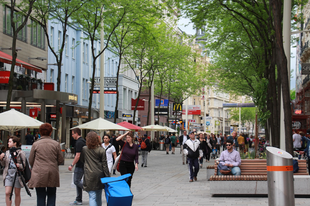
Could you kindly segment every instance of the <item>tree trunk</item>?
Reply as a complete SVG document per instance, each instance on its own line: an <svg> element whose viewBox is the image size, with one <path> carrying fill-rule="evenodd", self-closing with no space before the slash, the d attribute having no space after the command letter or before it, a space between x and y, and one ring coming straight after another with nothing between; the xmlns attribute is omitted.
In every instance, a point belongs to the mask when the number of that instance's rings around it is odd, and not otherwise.
<svg viewBox="0 0 310 206"><path fill-rule="evenodd" d="M96 62L96 59L98 58L93 58L93 69L92 78L90 92L88 108L88 121L91 121L92 107L93 92L94 88L95 78ZM99 81L103 81L105 80L101 80ZM99 92L103 92L105 91L101 91Z"/></svg>
<svg viewBox="0 0 310 206"><path fill-rule="evenodd" d="M151 94L151 90L152 86L149 86L149 93L148 108L147 121L147 125L150 125L149 120L150 122L150 113L151 105L151 101L153 101L152 98Z"/></svg>
<svg viewBox="0 0 310 206"><path fill-rule="evenodd" d="M115 124L118 117L118 110L119 94L118 88L119 82L119 77L121 62L122 57L122 53L120 52L119 58L119 62L117 71L116 82L116 90L117 92L116 97L115 112L114 118L114 122Z"/></svg>
<svg viewBox="0 0 310 206"><path fill-rule="evenodd" d="M288 74L287 65L287 58L285 54L283 45L282 26L282 15L281 8L282 10L282 5L281 1L277 0L271 0L272 10L273 15L276 40L276 47L277 51L276 55L277 65L279 69L281 76L281 84L284 114L285 141L286 149L287 152L293 155L293 151L292 130L292 120L290 102L289 76Z"/></svg>

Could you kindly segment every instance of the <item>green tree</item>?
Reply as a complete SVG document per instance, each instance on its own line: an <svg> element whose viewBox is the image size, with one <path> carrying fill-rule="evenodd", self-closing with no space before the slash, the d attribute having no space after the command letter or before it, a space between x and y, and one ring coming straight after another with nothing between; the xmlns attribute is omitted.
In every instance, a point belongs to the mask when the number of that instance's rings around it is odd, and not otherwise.
<svg viewBox="0 0 310 206"><path fill-rule="evenodd" d="M14 73L14 69L16 64L17 54L16 45L17 39L19 34L26 25L31 14L32 13L33 5L35 2L35 0L25 0L18 3L14 0L10 0L9 2L3 1L5 0L0 0L0 3L5 6L5 5L9 5L10 13L7 17L9 18L10 26L9 24L8 32L11 32L12 38L12 47L11 45L12 53L12 60L8 85L8 89L6 105L6 110L9 110L12 96L13 84Z"/></svg>
<svg viewBox="0 0 310 206"><path fill-rule="evenodd" d="M221 86L227 82L234 93L239 94L250 95L257 106L260 117L266 124L268 118L268 125L266 128L267 137L269 134L269 128L271 128L273 146L279 147L280 115L279 109L280 105L281 91L283 91L283 96L285 119L286 150L291 153L292 149L291 126L291 117L289 96L287 63L283 48L282 35L282 11L283 1L278 0L262 1L243 1L239 0L229 1L224 1L212 0L201 2L180 0L182 9L186 14L195 23L198 28L205 26L207 44L214 53L213 73L217 70L220 70L221 74L212 75L213 82ZM293 7L303 3L300 1L294 1Z"/></svg>
<svg viewBox="0 0 310 206"><path fill-rule="evenodd" d="M256 109L257 108L242 107L241 110L241 124L244 125L246 123L250 123L254 124L255 123ZM230 119L235 121L239 121L239 108L235 108L231 110L230 111Z"/></svg>
<svg viewBox="0 0 310 206"><path fill-rule="evenodd" d="M290 98L291 100L295 100L296 96L296 91L294 90L296 89L290 91Z"/></svg>
<svg viewBox="0 0 310 206"><path fill-rule="evenodd" d="M36 1L33 7L34 7L33 17L37 20L38 24L42 26L46 37L48 46L55 58L57 66L57 82L56 89L59 93L60 90L62 69L63 54L66 41L66 36L68 27L71 23L70 18L83 7L84 3L78 0L50 0L48 4L44 1ZM51 45L51 41L49 31L49 22L52 21L60 22L62 30L60 42L60 48ZM60 101L56 99L56 126L55 124L56 130L56 138L58 138L59 129L60 113ZM62 141L66 141L65 137ZM64 130L62 134L65 134Z"/></svg>

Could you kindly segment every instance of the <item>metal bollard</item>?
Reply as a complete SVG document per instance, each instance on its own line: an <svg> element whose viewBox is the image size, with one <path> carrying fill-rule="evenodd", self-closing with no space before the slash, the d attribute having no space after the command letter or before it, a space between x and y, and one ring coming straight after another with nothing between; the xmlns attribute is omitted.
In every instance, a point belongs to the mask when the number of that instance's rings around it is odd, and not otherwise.
<svg viewBox="0 0 310 206"><path fill-rule="evenodd" d="M293 159L292 155L283 150L273 147L266 147L267 155L267 167L268 189L268 204L271 206L295 206L294 192L293 169Z"/></svg>
<svg viewBox="0 0 310 206"><path fill-rule="evenodd" d="M63 157L64 160L63 163L59 164L61 165L64 165L65 161L65 143L60 143L61 150Z"/></svg>
<svg viewBox="0 0 310 206"><path fill-rule="evenodd" d="M160 140L160 149L161 151L164 150L164 140Z"/></svg>

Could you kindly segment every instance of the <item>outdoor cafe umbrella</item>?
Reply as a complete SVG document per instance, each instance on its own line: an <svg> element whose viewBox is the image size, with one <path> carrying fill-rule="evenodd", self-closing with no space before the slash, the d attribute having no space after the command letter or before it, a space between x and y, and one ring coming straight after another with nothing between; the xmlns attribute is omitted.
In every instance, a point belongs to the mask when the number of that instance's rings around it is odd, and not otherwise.
<svg viewBox="0 0 310 206"><path fill-rule="evenodd" d="M169 130L168 127L166 127L158 125L147 125L149 126L142 127L144 131L163 131L167 132Z"/></svg>
<svg viewBox="0 0 310 206"><path fill-rule="evenodd" d="M168 132L173 133L177 133L178 131L169 127L165 126L163 127L166 127L168 130Z"/></svg>
<svg viewBox="0 0 310 206"><path fill-rule="evenodd" d="M96 130L100 131L105 130L130 130L126 128L109 121L104 119L100 117L96 119L83 124L77 126L70 129L79 128L81 129Z"/></svg>
<svg viewBox="0 0 310 206"><path fill-rule="evenodd" d="M116 125L119 125L126 128L130 130L136 131L140 130L144 130L142 128L138 126L125 121L119 123Z"/></svg>
<svg viewBox="0 0 310 206"><path fill-rule="evenodd" d="M13 109L0 113L0 130L3 130L8 131L12 134L16 131L18 131L27 128L38 128L44 123L29 116L21 112L14 110L16 109Z"/></svg>

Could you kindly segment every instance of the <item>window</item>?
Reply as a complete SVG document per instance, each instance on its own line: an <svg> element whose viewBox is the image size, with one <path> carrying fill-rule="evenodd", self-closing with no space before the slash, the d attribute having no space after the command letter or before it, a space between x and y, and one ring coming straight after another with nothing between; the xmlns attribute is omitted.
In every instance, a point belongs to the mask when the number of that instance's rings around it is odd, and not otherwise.
<svg viewBox="0 0 310 206"><path fill-rule="evenodd" d="M85 63L85 45L87 44L83 43L83 51L82 49L83 53L83 63Z"/></svg>
<svg viewBox="0 0 310 206"><path fill-rule="evenodd" d="M221 115L221 113L219 109L218 111L218 117L222 116Z"/></svg>
<svg viewBox="0 0 310 206"><path fill-rule="evenodd" d="M87 65L88 61L88 44L86 44L85 55L85 62Z"/></svg>
<svg viewBox="0 0 310 206"><path fill-rule="evenodd" d="M35 46L42 49L45 49L45 36L43 28L35 21L33 20L31 20L31 45Z"/></svg>
<svg viewBox="0 0 310 206"><path fill-rule="evenodd" d="M75 40L73 37L72 42L72 58L75 59Z"/></svg>
<svg viewBox="0 0 310 206"><path fill-rule="evenodd" d="M88 87L87 82L88 81L86 78L85 82L84 91L84 98L86 101L87 97L87 85Z"/></svg>
<svg viewBox="0 0 310 206"><path fill-rule="evenodd" d="M193 99L193 104L196 105L195 103L196 103L195 99Z"/></svg>
<svg viewBox="0 0 310 206"><path fill-rule="evenodd" d="M86 95L85 94L85 89L86 85L85 82L85 78L83 78L83 86L82 93L82 97L84 100Z"/></svg>
<svg viewBox="0 0 310 206"><path fill-rule="evenodd" d="M76 77L72 76L71 89L71 93L74 93L74 84L75 78Z"/></svg>
<svg viewBox="0 0 310 206"><path fill-rule="evenodd" d="M58 31L58 50L62 49L61 48L61 31ZM60 53L60 52L59 51L59 53Z"/></svg>
<svg viewBox="0 0 310 206"><path fill-rule="evenodd" d="M50 43L52 48L54 48L54 27L51 27L50 38Z"/></svg>
<svg viewBox="0 0 310 206"><path fill-rule="evenodd" d="M10 8L6 6L4 8L3 25L3 32L8 35L12 36L13 35L13 31L11 25L11 8ZM16 38L22 41L27 42L27 26L24 26L18 34ZM16 11L14 11L16 22L15 27L18 28L25 19L25 17L20 14Z"/></svg>
<svg viewBox="0 0 310 206"><path fill-rule="evenodd" d="M69 35L66 35L65 40L65 55L68 56L69 50L68 36Z"/></svg>
<svg viewBox="0 0 310 206"><path fill-rule="evenodd" d="M114 60L112 60L111 67L111 75L113 78L114 74Z"/></svg>
<svg viewBox="0 0 310 206"><path fill-rule="evenodd" d="M50 71L50 82L55 82L53 81L54 75L54 70L52 68Z"/></svg>
<svg viewBox="0 0 310 206"><path fill-rule="evenodd" d="M68 92L68 74L66 74L65 77L65 92Z"/></svg>

